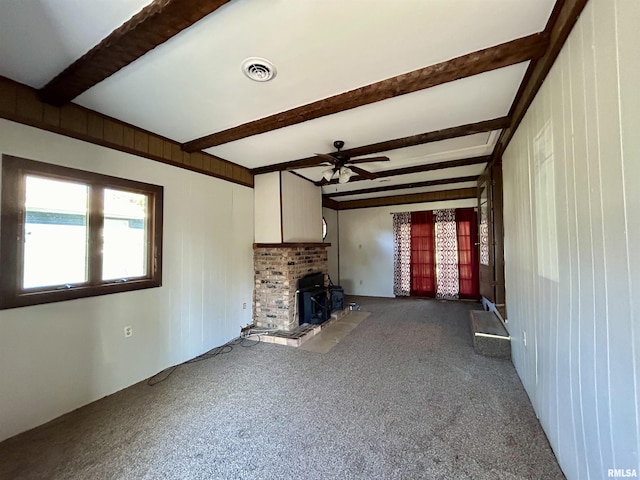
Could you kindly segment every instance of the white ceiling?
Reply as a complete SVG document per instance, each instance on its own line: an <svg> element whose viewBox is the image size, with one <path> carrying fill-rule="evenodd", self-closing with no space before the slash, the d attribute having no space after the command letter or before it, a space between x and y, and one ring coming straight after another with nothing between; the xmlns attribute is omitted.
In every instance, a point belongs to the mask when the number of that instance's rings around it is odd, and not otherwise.
<svg viewBox="0 0 640 480"><path fill-rule="evenodd" d="M544 30L556 0L304 0L234 0L74 99L76 103L172 139L184 142L459 56ZM332 141L342 139L348 149L387 140L507 116L528 66L526 62L210 148L208 152L251 169L334 151ZM147 4L150 0L5 0L0 2L0 74L38 89ZM376 171L490 154L497 138L497 131L376 154L389 156L390 162L361 165L368 170ZM389 178L390 182L367 181L324 187L324 191L348 190L466 175L457 168ZM249 56L266 57L279 69L276 79L267 83L254 83L243 76L239 65ZM324 168L299 169L299 174L318 181ZM461 169L481 173L481 165Z"/></svg>
<svg viewBox="0 0 640 480"><path fill-rule="evenodd" d="M40 88L70 64L89 50L148 4L149 0L0 0L0 74L35 88Z"/></svg>
<svg viewBox="0 0 640 480"><path fill-rule="evenodd" d="M526 69L527 62L452 82L411 94L396 97L277 130L210 148L205 151L251 168L308 157L316 153L334 151L332 144L335 139L345 140L345 149L441 129L506 116ZM387 168L399 167L403 165L391 165Z"/></svg>

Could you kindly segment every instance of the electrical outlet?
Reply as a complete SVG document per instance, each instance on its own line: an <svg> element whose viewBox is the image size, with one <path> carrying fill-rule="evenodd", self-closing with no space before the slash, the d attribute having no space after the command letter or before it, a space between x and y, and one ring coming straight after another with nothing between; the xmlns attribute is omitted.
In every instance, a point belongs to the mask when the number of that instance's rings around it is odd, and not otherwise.
<svg viewBox="0 0 640 480"><path fill-rule="evenodd" d="M124 329L124 336L127 338L132 336L133 334L132 326L125 326Z"/></svg>
<svg viewBox="0 0 640 480"><path fill-rule="evenodd" d="M243 302L242 307L243 311L244 310L248 307L247 306L246 302Z"/></svg>

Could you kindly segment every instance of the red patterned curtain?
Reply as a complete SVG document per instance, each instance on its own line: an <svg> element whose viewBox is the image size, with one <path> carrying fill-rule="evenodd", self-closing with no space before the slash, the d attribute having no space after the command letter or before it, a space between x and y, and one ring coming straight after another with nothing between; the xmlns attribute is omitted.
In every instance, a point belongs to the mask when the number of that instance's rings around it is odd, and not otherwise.
<svg viewBox="0 0 640 480"><path fill-rule="evenodd" d="M403 213L393 213L393 220L394 246L394 295L399 296L409 296L411 284L411 270L410 266L411 254L411 217L410 213L405 212Z"/></svg>
<svg viewBox="0 0 640 480"><path fill-rule="evenodd" d="M479 299L479 269L476 245L478 241L477 228L477 214L473 208L456 209L455 213L457 228L458 258L459 282L459 294L460 298L473 299Z"/></svg>
<svg viewBox="0 0 640 480"><path fill-rule="evenodd" d="M425 212L411 212L411 288L410 293L412 296L435 297L435 255L434 220L432 211Z"/></svg>

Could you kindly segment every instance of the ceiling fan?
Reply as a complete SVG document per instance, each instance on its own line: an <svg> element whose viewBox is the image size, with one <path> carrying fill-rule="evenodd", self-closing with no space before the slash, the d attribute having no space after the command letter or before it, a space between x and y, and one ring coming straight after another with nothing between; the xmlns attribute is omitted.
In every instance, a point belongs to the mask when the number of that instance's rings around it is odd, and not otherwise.
<svg viewBox="0 0 640 480"><path fill-rule="evenodd" d="M374 179L378 177L375 173L370 172L356 166L355 164L367 163L372 162L389 161L389 158L385 156L373 157L351 160L349 154L340 152L344 145L344 141L338 140L332 142L337 151L333 154L315 153L322 161L317 165L323 165L328 163L331 167L323 172L323 178L320 183L323 185L336 178L340 184L347 183L351 177L356 174L368 179Z"/></svg>

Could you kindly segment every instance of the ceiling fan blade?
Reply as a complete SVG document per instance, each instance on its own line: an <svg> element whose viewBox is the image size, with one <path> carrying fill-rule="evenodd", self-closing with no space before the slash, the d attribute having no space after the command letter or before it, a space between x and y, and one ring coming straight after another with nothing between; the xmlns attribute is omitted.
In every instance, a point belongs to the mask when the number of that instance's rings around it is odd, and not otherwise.
<svg viewBox="0 0 640 480"><path fill-rule="evenodd" d="M375 179L378 177L375 173L369 172L365 170L355 166L349 166L349 167L352 171L365 178L370 179Z"/></svg>
<svg viewBox="0 0 640 480"><path fill-rule="evenodd" d="M354 159L347 162L349 164L357 164L361 163L378 162L387 161L391 160L387 157L385 156L381 156L379 157L371 157L359 159Z"/></svg>
<svg viewBox="0 0 640 480"><path fill-rule="evenodd" d="M295 170L307 168L324 167L332 167L335 165L332 163L327 162L329 161L321 161L319 158L318 163L317 163L309 165L298 166L294 166L286 167L285 170Z"/></svg>
<svg viewBox="0 0 640 480"><path fill-rule="evenodd" d="M332 162L330 163L335 164L337 160L336 158L328 154L319 153L315 153L316 156L320 157L325 161Z"/></svg>

